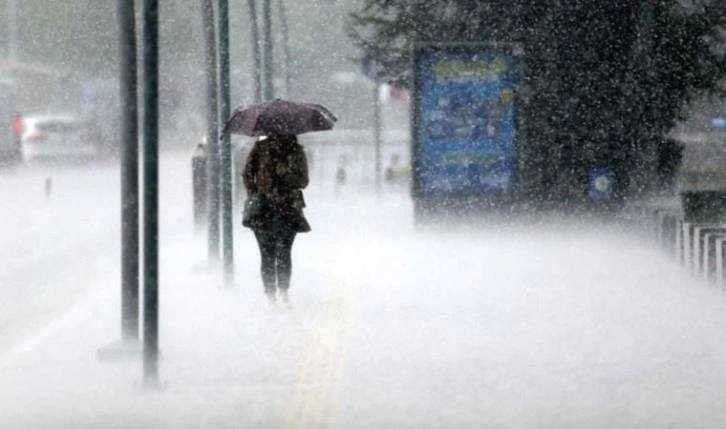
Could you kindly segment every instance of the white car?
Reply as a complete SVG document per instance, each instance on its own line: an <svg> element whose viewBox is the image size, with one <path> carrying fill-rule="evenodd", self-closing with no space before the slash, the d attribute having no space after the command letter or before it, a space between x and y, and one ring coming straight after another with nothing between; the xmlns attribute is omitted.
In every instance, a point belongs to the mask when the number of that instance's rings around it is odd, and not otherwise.
<svg viewBox="0 0 726 429"><path fill-rule="evenodd" d="M101 153L99 139L89 124L77 118L70 116L48 115L46 116L27 116L22 118L22 128L20 141L22 158L25 162L33 160L85 160L97 158Z"/></svg>

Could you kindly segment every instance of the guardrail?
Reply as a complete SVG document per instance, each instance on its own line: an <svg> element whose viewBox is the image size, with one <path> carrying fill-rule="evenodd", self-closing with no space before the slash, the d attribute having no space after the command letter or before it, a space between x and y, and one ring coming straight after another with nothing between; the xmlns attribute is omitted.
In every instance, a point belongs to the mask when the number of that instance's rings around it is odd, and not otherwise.
<svg viewBox="0 0 726 429"><path fill-rule="evenodd" d="M644 202L627 205L620 214L622 218L642 231L654 242L661 247L689 272L693 276L716 287L726 293L726 191L690 191L682 194L680 200L665 200Z"/></svg>

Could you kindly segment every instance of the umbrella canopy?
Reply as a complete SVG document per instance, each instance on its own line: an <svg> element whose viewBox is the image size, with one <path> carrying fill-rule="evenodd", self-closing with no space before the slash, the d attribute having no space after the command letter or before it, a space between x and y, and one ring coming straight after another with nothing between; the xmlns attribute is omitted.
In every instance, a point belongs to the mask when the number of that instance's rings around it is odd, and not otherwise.
<svg viewBox="0 0 726 429"><path fill-rule="evenodd" d="M224 126L223 133L230 133L241 134L249 136L301 134L311 132L328 130L332 129L337 118L330 110L319 104L275 99L275 100L247 106L241 106L236 109Z"/></svg>

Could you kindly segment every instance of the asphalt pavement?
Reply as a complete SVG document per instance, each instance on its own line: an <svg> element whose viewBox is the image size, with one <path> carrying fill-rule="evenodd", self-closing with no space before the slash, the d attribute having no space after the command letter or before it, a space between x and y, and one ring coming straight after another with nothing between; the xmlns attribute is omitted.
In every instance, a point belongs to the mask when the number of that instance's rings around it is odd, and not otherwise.
<svg viewBox="0 0 726 429"><path fill-rule="evenodd" d="M665 254L637 236L623 234L616 227L575 223L417 229L413 223L411 202L405 191L387 188L379 198L366 186L333 190L332 184L313 181L306 195L312 233L298 235L293 252L292 308L268 308L258 274L259 258L253 236L235 220L235 282L225 287L220 266L209 262L206 234L193 231L189 161L184 153L162 159L160 255L160 385L145 385L140 358L100 361L96 352L120 336L120 296L118 215L117 171L111 168L59 176L54 202L9 192L39 227L38 247L16 244L17 253L4 246L3 313L16 315L2 324L0 367L0 427L7 428L529 428L718 428L726 421L726 334L726 302L721 292L692 279ZM25 242L24 221L6 214L18 233L5 232L6 239ZM65 234L47 237L54 228L76 233L78 240L64 245ZM23 282L51 293L17 295ZM27 328L17 321L24 313L39 320ZM48 314L38 302L55 309Z"/></svg>

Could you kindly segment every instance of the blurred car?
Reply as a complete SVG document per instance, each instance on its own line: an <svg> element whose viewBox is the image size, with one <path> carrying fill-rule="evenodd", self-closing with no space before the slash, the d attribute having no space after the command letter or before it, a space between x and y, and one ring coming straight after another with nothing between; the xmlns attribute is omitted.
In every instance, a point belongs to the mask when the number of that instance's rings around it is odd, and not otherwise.
<svg viewBox="0 0 726 429"><path fill-rule="evenodd" d="M100 139L89 123L71 116L53 115L46 115L42 116L23 116L22 121L22 127L20 141L22 158L24 162L35 160L86 160L98 158L101 154L101 144Z"/></svg>

